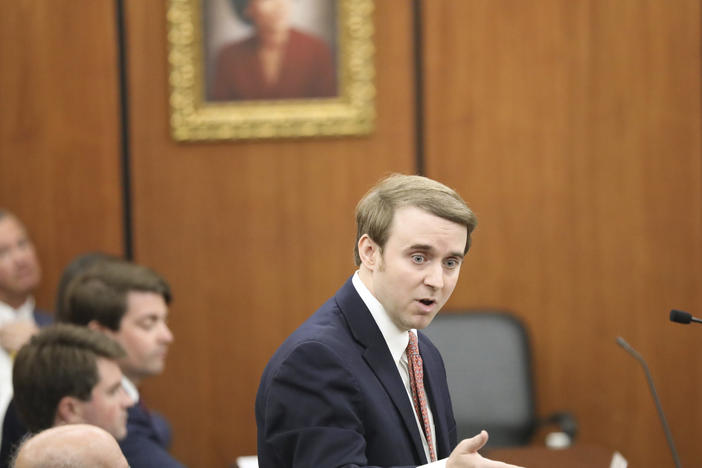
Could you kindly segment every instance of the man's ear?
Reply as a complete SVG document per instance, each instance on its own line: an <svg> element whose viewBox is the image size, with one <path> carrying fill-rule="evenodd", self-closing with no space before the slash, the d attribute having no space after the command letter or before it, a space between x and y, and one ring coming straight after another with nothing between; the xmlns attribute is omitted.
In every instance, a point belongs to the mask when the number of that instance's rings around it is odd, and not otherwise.
<svg viewBox="0 0 702 468"><path fill-rule="evenodd" d="M113 330L105 326L96 320L91 320L87 325L88 328L94 331L100 332L109 336L112 336Z"/></svg>
<svg viewBox="0 0 702 468"><path fill-rule="evenodd" d="M71 424L84 422L82 414L82 407L77 398L70 396L63 396L59 402L56 409L55 422L57 424Z"/></svg>
<svg viewBox="0 0 702 468"><path fill-rule="evenodd" d="M378 244L369 237L368 234L363 234L358 241L358 250L362 265L369 270L374 271L380 263L381 250Z"/></svg>

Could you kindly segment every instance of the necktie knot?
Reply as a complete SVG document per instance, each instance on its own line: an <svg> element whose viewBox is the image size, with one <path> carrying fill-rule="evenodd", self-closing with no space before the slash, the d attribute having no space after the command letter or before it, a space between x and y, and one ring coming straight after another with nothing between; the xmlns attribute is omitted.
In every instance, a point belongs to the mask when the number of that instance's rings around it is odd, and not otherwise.
<svg viewBox="0 0 702 468"><path fill-rule="evenodd" d="M419 354L417 336L409 330L409 342L407 348L407 352L408 356L412 356L417 355Z"/></svg>

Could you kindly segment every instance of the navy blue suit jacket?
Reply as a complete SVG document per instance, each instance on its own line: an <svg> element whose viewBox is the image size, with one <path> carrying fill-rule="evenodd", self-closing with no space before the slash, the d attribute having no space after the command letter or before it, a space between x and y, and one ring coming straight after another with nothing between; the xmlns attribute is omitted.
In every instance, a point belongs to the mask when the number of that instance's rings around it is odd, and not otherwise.
<svg viewBox="0 0 702 468"><path fill-rule="evenodd" d="M35 309L33 313L36 324L41 328L49 325L53 323L53 317L46 312L40 309Z"/></svg>
<svg viewBox="0 0 702 468"><path fill-rule="evenodd" d="M258 433L258 458L260 468L300 467L392 467L421 465L427 462L412 407L400 375L378 326L349 279L340 290L290 336L274 354L264 371L257 394L255 408ZM456 431L443 362L437 349L425 335L419 333L419 345L424 364L424 381L435 423L438 459L447 457L456 444Z"/></svg>
<svg viewBox="0 0 702 468"><path fill-rule="evenodd" d="M168 450L170 443L170 427L164 418L156 413L148 411L140 402L128 408L127 431L127 436L119 442L120 447L131 468L180 468L184 466L169 454Z"/></svg>

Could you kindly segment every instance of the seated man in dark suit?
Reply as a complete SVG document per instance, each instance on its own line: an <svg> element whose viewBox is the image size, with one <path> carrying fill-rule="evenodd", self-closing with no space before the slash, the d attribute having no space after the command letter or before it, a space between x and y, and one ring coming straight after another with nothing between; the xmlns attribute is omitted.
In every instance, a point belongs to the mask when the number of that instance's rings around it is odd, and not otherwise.
<svg viewBox="0 0 702 468"><path fill-rule="evenodd" d="M100 426L119 439L126 435L126 423L127 409L133 402L122 388L122 374L116 360L125 355L121 346L101 333L79 326L63 324L56 324L44 328L19 350L15 358L13 381L15 395L9 406L4 423L5 435L0 453L0 467L7 468L12 452L29 431L35 432L63 424L87 423Z"/></svg>
<svg viewBox="0 0 702 468"><path fill-rule="evenodd" d="M255 409L258 432L258 458L260 468L307 467L386 467L415 466L437 461L431 466L462 467L504 467L513 466L483 458L478 452L488 439L485 431L456 445L456 428L442 359L438 351L426 336L417 332L429 324L453 292L476 222L475 216L456 192L440 183L420 176L393 175L383 180L364 196L356 209L357 231L355 258L358 270L342 287L285 341L270 360L262 376L256 399Z"/></svg>
<svg viewBox="0 0 702 468"><path fill-rule="evenodd" d="M84 423L98 426L109 432L116 439L123 439L126 433L127 408L134 403L122 388L122 373L116 361L126 354L120 345L103 334L84 327L66 324L55 324L45 328L20 349L16 356L13 372L14 400L19 415L30 431L35 433L55 426Z"/></svg>
<svg viewBox="0 0 702 468"><path fill-rule="evenodd" d="M125 261L113 260L100 262L89 270L76 276L67 288L66 297L58 321L87 326L103 333L117 341L126 350L126 356L118 361L124 375L123 384L128 393L137 403L128 409L127 436L119 442L131 468L180 468L184 466L168 453L171 440L170 427L164 418L155 412L149 411L140 399L138 387L144 380L158 375L163 371L168 349L174 338L166 322L171 295L170 286L159 274L149 268Z"/></svg>
<svg viewBox="0 0 702 468"><path fill-rule="evenodd" d="M0 422L4 416L5 412L12 395L12 357L23 344L33 335L38 332L38 327L51 323L52 317L36 308L33 293L38 286L41 278L41 270L34 246L24 226L18 218L8 211L0 208Z"/></svg>

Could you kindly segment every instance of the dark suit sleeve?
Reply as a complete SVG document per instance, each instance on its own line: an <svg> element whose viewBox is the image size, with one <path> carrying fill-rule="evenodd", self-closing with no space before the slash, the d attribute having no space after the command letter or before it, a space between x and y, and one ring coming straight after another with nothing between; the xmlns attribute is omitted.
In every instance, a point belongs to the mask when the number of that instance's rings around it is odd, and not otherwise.
<svg viewBox="0 0 702 468"><path fill-rule="evenodd" d="M28 430L19 417L13 398L7 408L4 418L2 430L2 439L0 449L0 468L5 468L9 467L10 460L15 450L22 440L24 436L28 434Z"/></svg>
<svg viewBox="0 0 702 468"><path fill-rule="evenodd" d="M39 309L35 309L33 314L34 316L35 323L41 328L52 324L54 320L51 315L44 311Z"/></svg>
<svg viewBox="0 0 702 468"><path fill-rule="evenodd" d="M160 424L154 425L153 415L142 405L138 403L128 409L127 436L118 443L131 468L183 468L182 464L170 455L166 445L169 441L163 439L157 428Z"/></svg>
<svg viewBox="0 0 702 468"><path fill-rule="evenodd" d="M259 436L259 461L261 468L286 467L367 467L365 438L378 428L367 428L362 425L364 406L359 385L344 359L328 346L320 342L308 341L297 346L274 371L259 407L263 408L264 420L258 422L263 431Z"/></svg>
<svg viewBox="0 0 702 468"><path fill-rule="evenodd" d="M120 443L120 447L128 461L130 468L152 468L156 467L163 468L185 468L182 464L172 457L167 450L155 441L146 437L131 437Z"/></svg>

